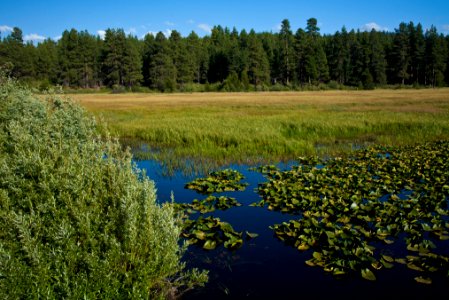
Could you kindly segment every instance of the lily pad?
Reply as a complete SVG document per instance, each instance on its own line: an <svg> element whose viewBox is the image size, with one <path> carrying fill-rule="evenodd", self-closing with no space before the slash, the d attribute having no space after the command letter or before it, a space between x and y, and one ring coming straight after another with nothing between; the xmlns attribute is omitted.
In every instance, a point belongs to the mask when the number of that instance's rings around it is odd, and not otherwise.
<svg viewBox="0 0 449 300"><path fill-rule="evenodd" d="M370 269L366 268L367 269L362 269L361 272L362 277L367 280L371 281L375 281L376 280L376 276L374 274Z"/></svg>
<svg viewBox="0 0 449 300"><path fill-rule="evenodd" d="M432 280L431 278L419 276L414 278L416 282L423 284L429 285L432 284Z"/></svg>

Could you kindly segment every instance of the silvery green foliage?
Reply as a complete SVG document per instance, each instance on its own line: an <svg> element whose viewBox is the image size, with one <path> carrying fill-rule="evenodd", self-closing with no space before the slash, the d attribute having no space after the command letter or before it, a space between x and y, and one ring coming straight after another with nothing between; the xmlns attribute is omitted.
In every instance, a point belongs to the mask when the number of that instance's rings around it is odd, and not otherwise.
<svg viewBox="0 0 449 300"><path fill-rule="evenodd" d="M183 271L184 265L179 261L183 251L178 242L180 231L171 207L157 204L154 183L132 165L130 152L122 151L119 143L107 137L102 139L96 136L96 121L87 115L79 106L59 96L49 95L39 99L13 81L0 75L0 293L0 299L34 298L85 299L107 298L114 299L167 298L195 285L204 283L207 278L206 274L195 270L188 272Z"/></svg>

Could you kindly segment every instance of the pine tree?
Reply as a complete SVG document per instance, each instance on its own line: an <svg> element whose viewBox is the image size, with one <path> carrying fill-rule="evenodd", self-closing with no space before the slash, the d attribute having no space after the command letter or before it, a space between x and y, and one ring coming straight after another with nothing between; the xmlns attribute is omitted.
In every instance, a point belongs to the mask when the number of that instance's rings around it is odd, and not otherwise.
<svg viewBox="0 0 449 300"><path fill-rule="evenodd" d="M295 64L294 59L294 48L293 50L294 40L293 35L290 27L290 23L288 19L284 19L281 25L281 29L279 35L280 52L279 54L281 70L280 74L282 82L287 85L289 85L291 80L293 76L293 72Z"/></svg>
<svg viewBox="0 0 449 300"><path fill-rule="evenodd" d="M122 29L107 29L105 34L103 50L102 51L102 70L105 80L105 84L111 87L120 85L123 86L124 84L124 54L126 46L126 35Z"/></svg>
<svg viewBox="0 0 449 300"><path fill-rule="evenodd" d="M187 38L186 43L186 50L190 53L192 61L193 73L193 78L196 83L205 83L207 80L207 73L209 58L206 45L205 39L200 39L196 33L192 31Z"/></svg>
<svg viewBox="0 0 449 300"><path fill-rule="evenodd" d="M446 44L443 36L438 35L437 30L435 26L431 26L431 28L427 31L425 35L426 45L426 73L427 83L434 87L438 86L442 86L444 82L444 75L446 67L446 61L447 53Z"/></svg>
<svg viewBox="0 0 449 300"><path fill-rule="evenodd" d="M296 64L295 68L296 80L300 82L301 84L309 81L307 77L306 64L306 57L308 49L307 46L307 37L305 31L299 27L295 35L295 43L294 47L295 51L295 60Z"/></svg>
<svg viewBox="0 0 449 300"><path fill-rule="evenodd" d="M169 40L172 51L172 56L174 64L176 68L177 82L181 87L188 83L190 83L193 81L194 73L194 54L188 51L185 41L181 37L180 33L175 30L172 32Z"/></svg>
<svg viewBox="0 0 449 300"><path fill-rule="evenodd" d="M151 61L153 56L154 56L156 50L155 39L153 35L149 33L144 36L143 44L143 48L142 63L143 64L142 71L144 85L150 87L151 83L150 74L149 75Z"/></svg>
<svg viewBox="0 0 449 300"><path fill-rule="evenodd" d="M3 49L4 55L1 60L2 64L7 66L12 76L18 78L28 80L34 78L33 60L34 62L34 48L32 44L23 45L23 38L22 31L19 27L14 27L10 35L5 38L3 42Z"/></svg>
<svg viewBox="0 0 449 300"><path fill-rule="evenodd" d="M409 57L410 50L409 33L407 25L405 23L401 23L396 31L393 42L392 57L391 66L394 79L397 83L405 84L410 75L408 72L410 63L410 55Z"/></svg>
<svg viewBox="0 0 449 300"><path fill-rule="evenodd" d="M446 85L449 86L449 35L447 35L445 39L446 41L447 56L446 57L446 71L445 75Z"/></svg>
<svg viewBox="0 0 449 300"><path fill-rule="evenodd" d="M372 30L369 35L368 45L371 49L370 50L370 64L369 69L373 79L373 83L383 85L387 83L386 73L387 63L385 53L385 48L381 41L381 37L383 33L376 32L375 30Z"/></svg>
<svg viewBox="0 0 449 300"><path fill-rule="evenodd" d="M78 33L74 28L69 31L65 30L63 33L61 38L58 42L58 49L59 71L59 81L62 85L67 86L78 86L80 81L78 69L79 67L79 60L78 37Z"/></svg>
<svg viewBox="0 0 449 300"><path fill-rule="evenodd" d="M123 29L107 29L106 31L102 56L103 66L103 73L105 77L105 83L110 86L117 86L117 85L130 87L139 85L142 79L142 56L137 39L137 38L130 36L127 37Z"/></svg>
<svg viewBox="0 0 449 300"><path fill-rule="evenodd" d="M423 84L425 76L425 41L422 26L423 25L419 24L415 27L412 21L408 24L410 36L410 63L409 67L410 81L413 84Z"/></svg>
<svg viewBox="0 0 449 300"><path fill-rule="evenodd" d="M260 40L261 38L262 45L267 56L269 62L270 74L270 82L276 83L280 75L279 69L280 69L279 65L278 52L278 38L273 34L267 32L259 34Z"/></svg>
<svg viewBox="0 0 449 300"><path fill-rule="evenodd" d="M142 81L143 77L142 72L142 51L140 48L140 44L137 38L132 36L127 36L125 43L125 51L123 54L124 58L123 59L123 83L128 87L139 86Z"/></svg>
<svg viewBox="0 0 449 300"><path fill-rule="evenodd" d="M35 70L37 79L49 83L47 84L53 83L53 84L57 83L58 73L58 52L57 45L54 41L50 39L46 39L46 40L38 44L36 50Z"/></svg>
<svg viewBox="0 0 449 300"><path fill-rule="evenodd" d="M270 75L269 64L268 58L264 50L261 42L258 38L254 30L251 30L248 39L248 73L249 81L253 84L255 89L260 85L268 83Z"/></svg>
<svg viewBox="0 0 449 300"><path fill-rule="evenodd" d="M209 58L208 81L212 83L217 82L223 82L227 78L230 73L230 57L229 57L231 46L229 29L224 30L221 26L217 26L212 29L209 46Z"/></svg>
<svg viewBox="0 0 449 300"><path fill-rule="evenodd" d="M78 35L78 40L76 52L77 53L76 58L78 62L76 66L77 71L79 80L78 85L85 88L97 86L99 82L99 78L98 45L96 37L90 34L86 31L81 31Z"/></svg>
<svg viewBox="0 0 449 300"><path fill-rule="evenodd" d="M337 31L331 39L328 49L329 65L329 70L331 78L336 81L340 84L346 84L348 80L348 76L350 59L350 52L348 40L348 33L345 27L343 27L341 33Z"/></svg>
<svg viewBox="0 0 449 300"><path fill-rule="evenodd" d="M319 31L320 30L317 26L317 20L314 18L310 18L307 22L306 32L298 31L296 39L297 43L296 49L297 51L297 60L300 60L297 70L302 73L297 77L301 80L304 80L310 84L321 81L323 82L329 80L329 69L326 55Z"/></svg>
<svg viewBox="0 0 449 300"><path fill-rule="evenodd" d="M155 51L150 63L149 70L149 76L151 87L163 92L167 91L171 91L175 90L176 84L176 68L173 62L168 42L166 38L162 32L160 32L156 35L155 42Z"/></svg>

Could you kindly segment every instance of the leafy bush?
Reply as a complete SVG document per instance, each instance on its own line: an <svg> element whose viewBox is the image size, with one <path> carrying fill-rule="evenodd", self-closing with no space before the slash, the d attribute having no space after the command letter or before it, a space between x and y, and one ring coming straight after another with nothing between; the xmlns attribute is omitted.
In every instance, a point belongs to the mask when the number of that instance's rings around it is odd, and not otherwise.
<svg viewBox="0 0 449 300"><path fill-rule="evenodd" d="M49 96L44 100L39 99L10 79L0 76L0 283L0 299L48 298L87 299L105 298L112 299L157 299L168 298L207 280L207 274L196 270L184 271L184 264L179 261L184 247L180 247L178 242L180 231L170 205L157 205L154 184L132 164L129 152L123 151L117 142L107 137L102 140L96 137L96 124L94 119L87 116L81 108L69 101L56 96Z"/></svg>

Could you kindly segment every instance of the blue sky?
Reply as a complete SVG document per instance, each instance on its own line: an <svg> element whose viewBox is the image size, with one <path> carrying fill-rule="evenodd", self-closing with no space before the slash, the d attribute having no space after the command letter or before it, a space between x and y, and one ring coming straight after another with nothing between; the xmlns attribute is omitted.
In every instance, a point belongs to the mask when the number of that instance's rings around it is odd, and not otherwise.
<svg viewBox="0 0 449 300"><path fill-rule="evenodd" d="M160 31L168 33L172 30L178 30L184 36L193 30L201 36L208 34L214 25L219 25L249 30L277 32L281 21L288 18L294 31L300 27L304 28L308 18L313 17L317 18L322 33L333 33L344 26L348 29L375 29L393 31L403 21L421 22L425 29L435 24L439 32L449 34L449 0L430 0L426 1L404 0L385 0L367 1L353 0L343 1L327 0L317 1L287 0L279 1L257 0L191 1L161 0L157 1L147 0L124 0L118 1L90 0L67 1L4 0L0 2L0 31L2 36L7 35L14 26L21 28L26 40L38 41L44 38L57 39L65 29L87 30L94 34L101 34L106 28L122 28L127 32L142 38L146 33Z"/></svg>

